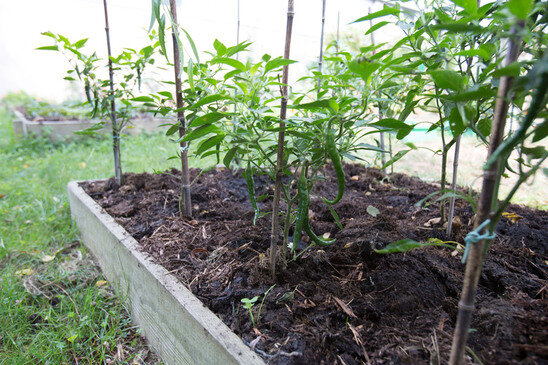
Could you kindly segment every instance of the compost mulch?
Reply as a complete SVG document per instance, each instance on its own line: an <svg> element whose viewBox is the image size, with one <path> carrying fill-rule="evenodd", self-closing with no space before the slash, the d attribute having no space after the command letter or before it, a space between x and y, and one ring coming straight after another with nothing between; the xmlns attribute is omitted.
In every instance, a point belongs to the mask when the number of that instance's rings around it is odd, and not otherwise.
<svg viewBox="0 0 548 365"><path fill-rule="evenodd" d="M180 179L176 170L160 174L126 174L126 185L118 186L112 180L84 183L83 188L140 243L142 249L179 279L235 332L268 362L279 364L358 364L362 363L385 364L445 363L448 359L463 276L462 253L439 247L420 248L404 254L379 255L372 251L404 238L425 241L432 237L447 240L444 229L436 220L440 215L438 202L423 208L414 205L440 187L402 174L385 175L380 170L347 164L345 168L347 184L343 199L334 207L345 230L339 229L329 210L320 197L333 198L336 194L336 177L331 169L325 171L328 180L317 184L318 197L312 196L310 207L311 226L318 235L327 233L338 241L332 246L324 248L313 247L278 273L275 280L270 279L267 267L270 226L270 215L259 218L256 225L252 225L253 211L248 200L246 185L240 173L221 168L213 169L198 176L192 188L194 218L180 218L178 206ZM520 216L513 219L503 218L496 228L497 237L490 247L480 282L468 345L484 364L548 363L548 309L547 288L548 212L512 204L507 210ZM457 199L455 233L451 240L462 242L470 230L474 213L469 204ZM260 297L254 307L255 318L264 293L275 284L264 300L258 325L254 328L248 311L242 307L241 298ZM258 195L272 194L272 189L263 175L255 178ZM271 198L258 202L263 212L271 209ZM379 212L375 217L368 212L368 206L376 207ZM309 244L304 234L301 250ZM198 171L193 169L191 177L196 178ZM468 361L472 361L472 354L468 351Z"/></svg>

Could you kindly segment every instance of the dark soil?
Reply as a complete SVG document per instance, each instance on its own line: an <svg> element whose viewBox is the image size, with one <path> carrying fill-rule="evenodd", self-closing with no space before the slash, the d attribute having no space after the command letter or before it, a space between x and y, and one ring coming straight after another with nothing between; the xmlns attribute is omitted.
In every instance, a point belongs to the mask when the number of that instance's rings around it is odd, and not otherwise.
<svg viewBox="0 0 548 365"><path fill-rule="evenodd" d="M339 230L325 204L317 197L312 197L310 212L312 229L319 235L327 233L338 241L332 246L322 249L312 248L278 274L275 281L270 280L266 266L271 216L260 218L256 226L252 225L253 212L247 197L245 181L240 176L224 169L216 169L199 176L193 188L194 220L181 219L178 212L178 172L160 175L127 174L127 185L118 188L112 181L84 184L85 190L140 242L143 250L178 278L231 328L268 361L275 363L309 364L324 363L358 364L363 363L386 364L447 363L464 269L462 254L447 248L433 247L419 249L403 254L379 255L372 250L404 238L425 241L432 237L447 240L442 226L427 222L440 216L439 206L435 204L420 208L414 204L440 187L397 173L386 177L379 171L355 165L346 165L347 187L344 198L335 206L345 230ZM481 277L469 346L484 363L548 363L548 311L547 286L548 212L512 205L508 210L523 218L514 223L504 217L497 227L497 237L492 245ZM454 241L462 242L474 213L467 202L457 201L456 215L461 223L455 225ZM275 284L264 301L257 327L253 328L249 314L242 306L241 299L260 296L254 308L255 319L264 293ZM331 181L321 185L317 192L319 196L335 197L336 193L334 171L326 171ZM256 177L258 195L273 192L262 177ZM370 205L381 211L375 218L366 212ZM270 211L271 199L259 203L263 211Z"/></svg>

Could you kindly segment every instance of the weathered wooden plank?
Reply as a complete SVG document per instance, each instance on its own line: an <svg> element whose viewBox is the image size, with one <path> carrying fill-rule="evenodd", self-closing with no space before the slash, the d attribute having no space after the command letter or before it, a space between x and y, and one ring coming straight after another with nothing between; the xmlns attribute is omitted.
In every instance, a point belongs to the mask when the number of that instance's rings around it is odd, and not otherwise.
<svg viewBox="0 0 548 365"><path fill-rule="evenodd" d="M137 242L109 215L79 187L78 182L69 182L68 191L72 218L78 227L81 239L94 255L108 280L128 304L134 320L142 329L144 335L167 364L264 364L261 358L252 351L216 316L207 308L183 285L162 267L154 263L137 249Z"/></svg>

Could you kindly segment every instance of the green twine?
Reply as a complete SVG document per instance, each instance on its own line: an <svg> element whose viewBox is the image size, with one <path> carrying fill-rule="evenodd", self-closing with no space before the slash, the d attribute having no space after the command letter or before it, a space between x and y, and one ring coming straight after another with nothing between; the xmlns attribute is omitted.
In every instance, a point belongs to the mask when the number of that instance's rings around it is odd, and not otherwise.
<svg viewBox="0 0 548 365"><path fill-rule="evenodd" d="M488 229L482 234L479 233L483 230L492 222L488 219L482 223L474 230L468 233L464 240L466 244L465 249L462 260L462 263L466 263L467 257L469 252L469 248L471 244L479 242L483 240L490 240L496 237L496 233L490 233Z"/></svg>

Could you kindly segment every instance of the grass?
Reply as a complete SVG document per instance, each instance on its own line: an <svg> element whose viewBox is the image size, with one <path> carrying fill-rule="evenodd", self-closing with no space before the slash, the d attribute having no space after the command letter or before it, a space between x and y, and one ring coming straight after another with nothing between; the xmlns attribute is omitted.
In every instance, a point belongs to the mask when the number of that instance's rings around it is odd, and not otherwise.
<svg viewBox="0 0 548 365"><path fill-rule="evenodd" d="M0 322L0 364L20 364L105 363L109 362L130 363L148 358L147 362L156 362L155 357L151 355L137 329L132 326L125 308L108 287L84 247L78 244L77 232L71 224L67 196L65 190L69 180L90 179L111 176L111 147L108 140L83 139L65 144L52 144L45 139L14 140L11 125L11 117L5 108L0 107L0 201ZM168 169L176 165L177 160L166 160L175 153L175 146L168 143L162 134L131 137L123 141L123 162L126 170L136 172Z"/></svg>

